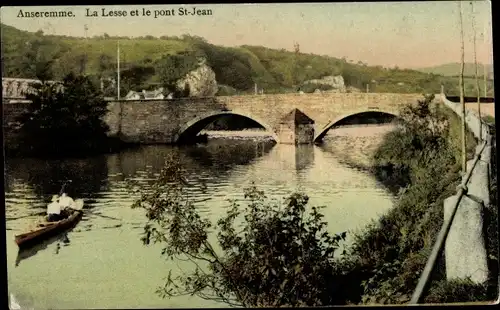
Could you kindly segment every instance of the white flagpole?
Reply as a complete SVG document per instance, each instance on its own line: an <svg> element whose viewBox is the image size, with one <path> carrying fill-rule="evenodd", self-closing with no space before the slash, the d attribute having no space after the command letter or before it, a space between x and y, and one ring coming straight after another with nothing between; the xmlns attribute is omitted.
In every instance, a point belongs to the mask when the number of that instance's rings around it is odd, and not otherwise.
<svg viewBox="0 0 500 310"><path fill-rule="evenodd" d="M487 97L487 78L486 59L490 57L488 57L487 56L483 63L483 73L484 91L484 97ZM486 38L487 34L487 28L488 22L486 21L484 22L483 37L483 43L486 48L486 53L488 53L488 56L489 56L487 42Z"/></svg>
<svg viewBox="0 0 500 310"><path fill-rule="evenodd" d="M120 49L119 42L118 40L117 47L117 99L120 100Z"/></svg>

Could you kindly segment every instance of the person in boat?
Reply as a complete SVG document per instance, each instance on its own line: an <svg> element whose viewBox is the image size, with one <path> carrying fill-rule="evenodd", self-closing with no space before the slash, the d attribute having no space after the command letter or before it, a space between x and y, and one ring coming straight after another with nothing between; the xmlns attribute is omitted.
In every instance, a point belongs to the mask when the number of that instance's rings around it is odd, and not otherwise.
<svg viewBox="0 0 500 310"><path fill-rule="evenodd" d="M63 219L63 217L61 213L61 206L58 195L54 195L52 198L52 202L47 206L47 221L50 222L54 222L59 221Z"/></svg>
<svg viewBox="0 0 500 310"><path fill-rule="evenodd" d="M61 207L61 211L64 218L65 217L69 216L70 210L71 209L76 209L76 204L74 200L69 196L65 193L61 193L63 194L59 197L59 203Z"/></svg>
<svg viewBox="0 0 500 310"><path fill-rule="evenodd" d="M63 194L59 197L59 203L63 209L74 207L75 201L69 196L65 193L61 193Z"/></svg>
<svg viewBox="0 0 500 310"><path fill-rule="evenodd" d="M64 192L61 196L53 195L52 202L48 205L47 210L47 216L48 214L47 221L52 222L59 221L65 218L69 215L68 209L75 208L75 201Z"/></svg>

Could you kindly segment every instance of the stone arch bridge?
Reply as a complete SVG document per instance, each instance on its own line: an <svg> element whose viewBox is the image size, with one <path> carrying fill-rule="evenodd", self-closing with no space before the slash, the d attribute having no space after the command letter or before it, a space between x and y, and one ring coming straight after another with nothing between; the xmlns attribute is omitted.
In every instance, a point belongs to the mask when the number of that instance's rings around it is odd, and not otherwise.
<svg viewBox="0 0 500 310"><path fill-rule="evenodd" d="M350 116L368 112L376 112L397 116L402 106L424 98L423 94L362 93L329 93L297 94L288 94L235 96L222 96L206 98L189 98L158 100L120 101L108 101L108 112L104 119L110 129L108 135L118 137L124 142L148 144L164 143L169 144L181 143L185 139L195 135L213 121L222 115L239 115L253 120L266 129L276 142L280 143L280 124L282 119L294 109L298 109L314 121L312 142L321 140L328 130L340 121ZM20 114L29 103L29 101L3 97L3 112L4 129L7 134L15 124L15 116Z"/></svg>
<svg viewBox="0 0 500 310"><path fill-rule="evenodd" d="M232 96L225 96L206 98L193 98L162 100L121 101L109 101L108 106L109 111L105 119L110 128L109 135L118 137L125 142L138 143L178 143L187 137L195 135L213 121L222 115L232 114L242 116L254 120L266 129L278 143L280 142L279 129L280 123L284 116L293 110L298 109L314 121L314 141L320 140L332 126L349 116L369 112L383 113L397 116L402 106L424 98L422 94L359 93L321 93L317 94L288 94L266 95Z"/></svg>

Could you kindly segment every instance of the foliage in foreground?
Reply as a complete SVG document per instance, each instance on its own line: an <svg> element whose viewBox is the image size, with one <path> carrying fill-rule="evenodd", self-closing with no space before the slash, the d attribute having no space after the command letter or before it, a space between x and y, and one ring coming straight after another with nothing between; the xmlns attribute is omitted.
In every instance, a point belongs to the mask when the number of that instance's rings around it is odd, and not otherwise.
<svg viewBox="0 0 500 310"><path fill-rule="evenodd" d="M106 133L108 128L102 119L107 111L107 104L103 99L99 91L95 89L90 79L84 76L77 76L73 74L68 74L61 84L43 81L33 85L34 92L27 95L27 99L33 102L28 106L28 110L18 118L20 125L19 132L22 143L19 147L21 153L36 154L67 154L96 148L103 145L107 138Z"/></svg>
<svg viewBox="0 0 500 310"><path fill-rule="evenodd" d="M448 281L444 280L436 281L433 285L429 293L425 298L425 303L447 303L470 302L491 300L492 298L487 294L487 285L479 285L468 279L463 280L456 280Z"/></svg>
<svg viewBox="0 0 500 310"><path fill-rule="evenodd" d="M344 303L342 291L343 277L336 267L334 255L339 249L339 242L344 239L345 234L332 236L325 231L327 225L317 207L312 207L309 213L306 209L308 197L299 193L292 194L283 205L269 203L263 193L254 187L245 190L245 200L247 204L243 206L233 202L226 215L216 223L217 247L209 239L211 223L199 216L194 205L186 196L185 182L182 176L182 168L174 161L168 161L152 193L144 193L133 207L145 208L148 220L143 240L146 244L159 241L165 247L162 253L172 259L178 258L192 262L194 268L192 272L174 276L170 273L164 288L158 291L164 296L173 296L187 294L197 295L202 298L222 301L230 305L245 306L314 306Z"/></svg>

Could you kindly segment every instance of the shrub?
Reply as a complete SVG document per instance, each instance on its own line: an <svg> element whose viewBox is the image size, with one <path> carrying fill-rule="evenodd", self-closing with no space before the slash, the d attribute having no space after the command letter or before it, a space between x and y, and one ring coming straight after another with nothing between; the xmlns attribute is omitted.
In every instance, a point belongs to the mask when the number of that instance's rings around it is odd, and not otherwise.
<svg viewBox="0 0 500 310"><path fill-rule="evenodd" d="M175 159L169 159L152 193L143 193L141 198L132 206L145 209L148 218L143 239L144 243L159 242L165 247L162 253L169 258L187 259L193 263L194 271L173 277L171 271L165 286L157 291L164 297L185 294L197 295L202 298L222 301L230 305L247 306L313 306L337 304L345 302L342 285L344 277L336 267L334 255L339 250L339 242L345 238L345 233L332 236L325 231L327 225L319 208L313 207L307 212L308 197L300 192L290 195L283 206L268 201L263 193L254 186L245 190L246 206L240 206L233 201L226 215L217 222L217 245L209 243L209 235L212 224L199 216L193 203L187 198L185 190L186 183L182 175L182 169Z"/></svg>

